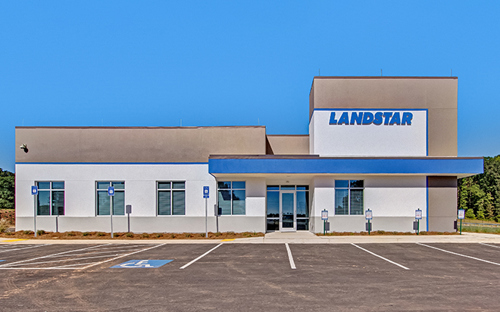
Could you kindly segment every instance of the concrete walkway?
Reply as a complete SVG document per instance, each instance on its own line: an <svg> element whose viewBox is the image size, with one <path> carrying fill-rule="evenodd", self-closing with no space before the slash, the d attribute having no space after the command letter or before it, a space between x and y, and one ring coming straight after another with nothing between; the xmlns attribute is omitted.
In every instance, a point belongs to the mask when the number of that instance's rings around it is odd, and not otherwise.
<svg viewBox="0 0 500 312"><path fill-rule="evenodd" d="M385 243L415 243L419 242L424 243L495 243L500 244L500 235L480 233L463 233L463 235L384 235L358 236L354 235L350 236L317 236L309 232L296 232L288 233L275 232L268 233L263 237L243 238L222 240L220 239L156 239L152 240L142 239L138 240L110 239L50 239L52 240L30 239L0 238L0 244L111 244L109 243L118 244L216 244L220 243L237 244L279 244L283 243L316 244L347 244L352 243L361 244L374 243L372 244Z"/></svg>

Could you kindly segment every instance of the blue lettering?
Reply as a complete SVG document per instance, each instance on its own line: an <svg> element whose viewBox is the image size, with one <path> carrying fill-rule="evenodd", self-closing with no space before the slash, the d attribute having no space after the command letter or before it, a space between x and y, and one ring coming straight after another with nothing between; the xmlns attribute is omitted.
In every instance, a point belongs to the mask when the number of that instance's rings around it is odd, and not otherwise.
<svg viewBox="0 0 500 312"><path fill-rule="evenodd" d="M368 125L373 124L378 126L383 124L386 125L412 125L413 114L409 112L374 112L376 113L368 112L342 112L340 118L337 120L338 115L336 115L336 112L331 112L329 122L330 125Z"/></svg>
<svg viewBox="0 0 500 312"><path fill-rule="evenodd" d="M341 116L338 123L340 125L344 124L347 125L349 124L348 113L346 112L344 112Z"/></svg>
<svg viewBox="0 0 500 312"><path fill-rule="evenodd" d="M385 112L387 113L383 113L384 119L384 125L388 125L389 123L389 119L392 115L392 112Z"/></svg>
<svg viewBox="0 0 500 312"><path fill-rule="evenodd" d="M408 112L404 112L402 117L402 121L401 125L411 125L412 117L413 119L413 114Z"/></svg>
<svg viewBox="0 0 500 312"><path fill-rule="evenodd" d="M373 114L369 112L365 112L363 118L363 125L368 125L372 123L373 121Z"/></svg>
<svg viewBox="0 0 500 312"><path fill-rule="evenodd" d="M355 112L353 112L352 111L350 124L353 125L354 125L354 122L359 125L362 123L363 112L360 112L359 114ZM370 113L366 113L364 114L368 114Z"/></svg>
<svg viewBox="0 0 500 312"><path fill-rule="evenodd" d="M400 125L400 116L399 112L395 112L389 124L389 125L393 125L395 124Z"/></svg>
<svg viewBox="0 0 500 312"><path fill-rule="evenodd" d="M335 125L337 124L337 120L335 118L335 112L332 112L330 118L329 124L331 125Z"/></svg>
<svg viewBox="0 0 500 312"><path fill-rule="evenodd" d="M381 112L377 112L375 115L375 117L373 123L376 125L381 125L383 120L382 118L382 114Z"/></svg>

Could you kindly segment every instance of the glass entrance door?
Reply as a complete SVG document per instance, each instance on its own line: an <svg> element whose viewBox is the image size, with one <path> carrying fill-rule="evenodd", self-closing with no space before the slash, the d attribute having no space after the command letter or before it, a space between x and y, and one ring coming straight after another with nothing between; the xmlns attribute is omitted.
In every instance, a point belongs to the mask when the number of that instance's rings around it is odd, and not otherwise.
<svg viewBox="0 0 500 312"><path fill-rule="evenodd" d="M295 214L295 191L282 191L281 194L280 208L281 214L281 231L289 230L293 231L296 229Z"/></svg>

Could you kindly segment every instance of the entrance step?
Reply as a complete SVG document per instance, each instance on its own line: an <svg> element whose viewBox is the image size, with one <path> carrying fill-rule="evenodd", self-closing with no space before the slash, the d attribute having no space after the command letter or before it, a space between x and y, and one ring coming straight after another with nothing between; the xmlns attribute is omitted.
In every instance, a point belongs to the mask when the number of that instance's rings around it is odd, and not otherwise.
<svg viewBox="0 0 500 312"><path fill-rule="evenodd" d="M272 232L265 234L265 239L317 239L321 239L321 238L312 233L307 231L287 232L280 232L276 231L278 232Z"/></svg>

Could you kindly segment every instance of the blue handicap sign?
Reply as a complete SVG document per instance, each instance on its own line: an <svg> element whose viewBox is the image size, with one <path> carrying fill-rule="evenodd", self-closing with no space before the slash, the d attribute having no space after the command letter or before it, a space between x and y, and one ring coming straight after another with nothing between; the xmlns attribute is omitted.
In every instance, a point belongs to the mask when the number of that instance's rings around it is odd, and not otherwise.
<svg viewBox="0 0 500 312"><path fill-rule="evenodd" d="M174 261L172 260L132 260L113 266L110 268L157 268L162 266L168 263Z"/></svg>
<svg viewBox="0 0 500 312"><path fill-rule="evenodd" d="M38 193L38 187L36 186L31 186L31 195L37 195Z"/></svg>
<svg viewBox="0 0 500 312"><path fill-rule="evenodd" d="M204 186L203 189L203 198L209 198L209 186Z"/></svg>
<svg viewBox="0 0 500 312"><path fill-rule="evenodd" d="M6 260L0 260L0 262L1 262Z"/></svg>
<svg viewBox="0 0 500 312"><path fill-rule="evenodd" d="M115 188L111 186L109 187L108 188L108 195L110 196L114 196L115 192L114 189Z"/></svg>

